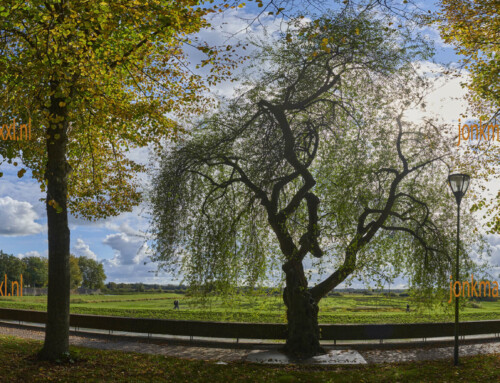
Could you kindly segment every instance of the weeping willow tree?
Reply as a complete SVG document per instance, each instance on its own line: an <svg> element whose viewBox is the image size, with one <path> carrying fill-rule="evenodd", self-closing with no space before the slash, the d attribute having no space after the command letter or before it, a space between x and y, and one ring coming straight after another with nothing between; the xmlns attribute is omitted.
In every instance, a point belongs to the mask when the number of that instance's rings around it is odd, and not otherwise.
<svg viewBox="0 0 500 383"><path fill-rule="evenodd" d="M155 254L152 259L165 269L180 266L190 285L196 288L225 290L230 286L254 285L263 281L267 272L280 265L285 279L283 299L287 309L288 333L285 351L294 357L306 357L322 353L318 323L318 302L329 292L348 278L358 277L389 265L397 272L410 270L416 284L447 284L454 246L454 202L446 183L447 140L441 138L443 127L430 120L415 124L406 121L403 111L420 104L426 84L410 62L427 57L432 51L425 43L400 30L389 29L374 14L342 14L323 16L310 24L299 20L273 45L263 45L256 67L260 68L259 76L247 83L245 92L193 126L189 136L163 154L151 191L151 207ZM309 286L304 265L311 260L322 264L327 276L319 283Z"/></svg>

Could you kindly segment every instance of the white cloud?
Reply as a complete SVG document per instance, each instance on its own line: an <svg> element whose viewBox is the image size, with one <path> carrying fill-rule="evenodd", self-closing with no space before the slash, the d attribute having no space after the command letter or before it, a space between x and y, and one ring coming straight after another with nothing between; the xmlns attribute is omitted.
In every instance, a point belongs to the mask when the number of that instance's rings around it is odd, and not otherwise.
<svg viewBox="0 0 500 383"><path fill-rule="evenodd" d="M28 170L26 174L21 179L16 175L20 168L10 164L3 163L0 170L4 173L0 180L0 197L10 197L15 196L16 200L29 202L32 206L33 210L42 218L46 216L46 211L45 204L40 201L40 199L45 197L45 194L41 192L39 184L34 179L30 178L31 172ZM20 164L21 160L17 160Z"/></svg>
<svg viewBox="0 0 500 383"><path fill-rule="evenodd" d="M97 261L97 257L95 253L91 251L89 245L88 245L80 238L78 238L75 245L72 250L73 254L78 257L83 256Z"/></svg>
<svg viewBox="0 0 500 383"><path fill-rule="evenodd" d="M122 232L109 235L102 242L113 249L115 254L112 259L106 259L102 261L108 280L120 283L120 282L127 283L140 282L154 284L180 283L179 279L175 281L163 273L156 274L157 266L151 262L147 263L149 252L148 246L144 243L144 239L137 234L141 232L135 230L125 223L120 226Z"/></svg>
<svg viewBox="0 0 500 383"><path fill-rule="evenodd" d="M441 48L454 48L453 44L446 43L441 37L439 30L436 26L427 26L423 27L417 27L416 30L418 32L425 38L434 43L436 47Z"/></svg>
<svg viewBox="0 0 500 383"><path fill-rule="evenodd" d="M17 257L23 259L21 258L34 257L47 257L47 254L43 255L37 251L29 251L23 254L21 253L17 254Z"/></svg>
<svg viewBox="0 0 500 383"><path fill-rule="evenodd" d="M142 239L134 238L125 233L117 233L106 236L103 243L111 247L115 252L114 258L105 262L113 266L124 265L136 265L144 261L147 257L147 246Z"/></svg>
<svg viewBox="0 0 500 383"><path fill-rule="evenodd" d="M460 77L453 77L450 75L442 75L447 70L445 66L427 61L415 63L418 73L424 76L432 81L432 90L424 97L425 109L421 109L420 106L406 111L405 116L412 121L417 122L421 121L425 118L434 117L450 125L458 125L458 120L461 114L467 110L468 104L465 98L467 90L460 84L468 80L468 73L463 71Z"/></svg>
<svg viewBox="0 0 500 383"><path fill-rule="evenodd" d="M170 284L168 283L179 284L182 280L178 278L176 279L160 272L157 276L155 272L157 268L154 264L150 263L146 264L142 263L131 265L117 265L119 266L111 265L109 262L103 261L103 263L108 281L112 281L118 283L131 283L140 282L150 284Z"/></svg>
<svg viewBox="0 0 500 383"><path fill-rule="evenodd" d="M490 243L492 252L491 261L490 259L491 264L495 267L500 267L500 235L494 235L492 234L487 236L488 242Z"/></svg>
<svg viewBox="0 0 500 383"><path fill-rule="evenodd" d="M210 46L223 46L232 45L235 50L233 57L244 57L249 55L255 50L255 46L249 45L245 50L241 47L236 46L237 42L248 43L250 40L255 41L263 41L268 40L281 29L286 27L286 22L282 22L280 18L264 15L259 16L253 13L249 13L245 8L237 8L220 13L216 13L209 20L212 28L202 30L198 33L194 35ZM229 98L235 95L236 91L240 89L242 85L240 81L225 81L220 83L211 91L219 96ZM206 58L201 52L196 49L186 49L190 60L194 63L198 62L202 59ZM233 75L239 76L251 63L249 59L241 65L233 71ZM200 71L208 75L209 66ZM248 20L256 20L250 24Z"/></svg>
<svg viewBox="0 0 500 383"><path fill-rule="evenodd" d="M101 243L109 246L113 249L115 254L112 259L106 259L102 260L108 281L128 283L141 282L155 284L181 283L179 279L175 280L164 273L160 272L156 276L157 265L147 261L151 251L144 240L144 236L142 232L130 226L127 221L119 225L113 224L105 225L109 228L113 227L118 233L108 235Z"/></svg>
<svg viewBox="0 0 500 383"><path fill-rule="evenodd" d="M126 221L119 226L119 231L120 231L130 237L141 238L143 237L143 233L140 231L131 227L128 221Z"/></svg>
<svg viewBox="0 0 500 383"><path fill-rule="evenodd" d="M34 211L33 206L28 202L24 202L15 200L10 197L0 198L0 235L9 236L24 236L41 233L45 227L34 221L39 218L38 214Z"/></svg>

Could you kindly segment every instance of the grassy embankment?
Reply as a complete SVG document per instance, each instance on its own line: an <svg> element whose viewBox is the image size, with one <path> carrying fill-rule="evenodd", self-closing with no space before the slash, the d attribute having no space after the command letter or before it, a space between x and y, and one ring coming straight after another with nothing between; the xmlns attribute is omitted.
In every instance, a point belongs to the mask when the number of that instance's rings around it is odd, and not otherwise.
<svg viewBox="0 0 500 383"><path fill-rule="evenodd" d="M71 297L71 313L174 319L221 321L272 322L285 323L285 307L280 296L239 296L235 299L225 300L218 298L210 298L204 303L195 298L170 293L156 294L142 294L116 295L99 295L91 296L75 295ZM320 302L319 319L321 323L406 323L448 321L453 321L452 305L444 304L450 308L447 313L443 308L437 308L417 310L407 297L388 297L380 295L343 294L342 296L327 297ZM461 321L500 319L500 301L469 304L461 314ZM25 296L23 297L0 297L0 307L40 310L46 310L46 296L35 297ZM180 310L173 310L173 299L180 300ZM406 312L406 303L411 305L411 313Z"/></svg>

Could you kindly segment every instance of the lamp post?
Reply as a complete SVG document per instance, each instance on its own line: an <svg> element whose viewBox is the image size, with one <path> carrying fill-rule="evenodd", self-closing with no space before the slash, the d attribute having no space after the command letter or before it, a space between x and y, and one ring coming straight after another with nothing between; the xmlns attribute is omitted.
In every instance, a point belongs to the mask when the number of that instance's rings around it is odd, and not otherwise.
<svg viewBox="0 0 500 383"><path fill-rule="evenodd" d="M453 174L448 177L449 183L457 202L457 237L456 260L456 264L455 281L459 281L459 253L460 231L460 203L468 188L470 180L470 176L465 174ZM457 366L459 362L458 349L458 340L459 334L458 330L459 324L459 290L456 284L455 299L455 323L454 334L455 338L454 347L454 365Z"/></svg>

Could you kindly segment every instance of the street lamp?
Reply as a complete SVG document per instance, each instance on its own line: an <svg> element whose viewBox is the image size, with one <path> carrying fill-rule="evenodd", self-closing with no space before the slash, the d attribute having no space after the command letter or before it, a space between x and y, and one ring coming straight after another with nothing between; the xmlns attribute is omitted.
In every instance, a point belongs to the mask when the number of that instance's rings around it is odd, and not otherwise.
<svg viewBox="0 0 500 383"><path fill-rule="evenodd" d="M457 237L456 260L456 266L455 281L459 281L459 253L460 231L460 203L468 188L470 181L470 176L465 174L453 174L448 177L449 183L457 202ZM458 356L458 340L459 310L459 286L456 284L455 299L455 326L454 333L455 337L454 348L454 365L457 366L459 361Z"/></svg>

